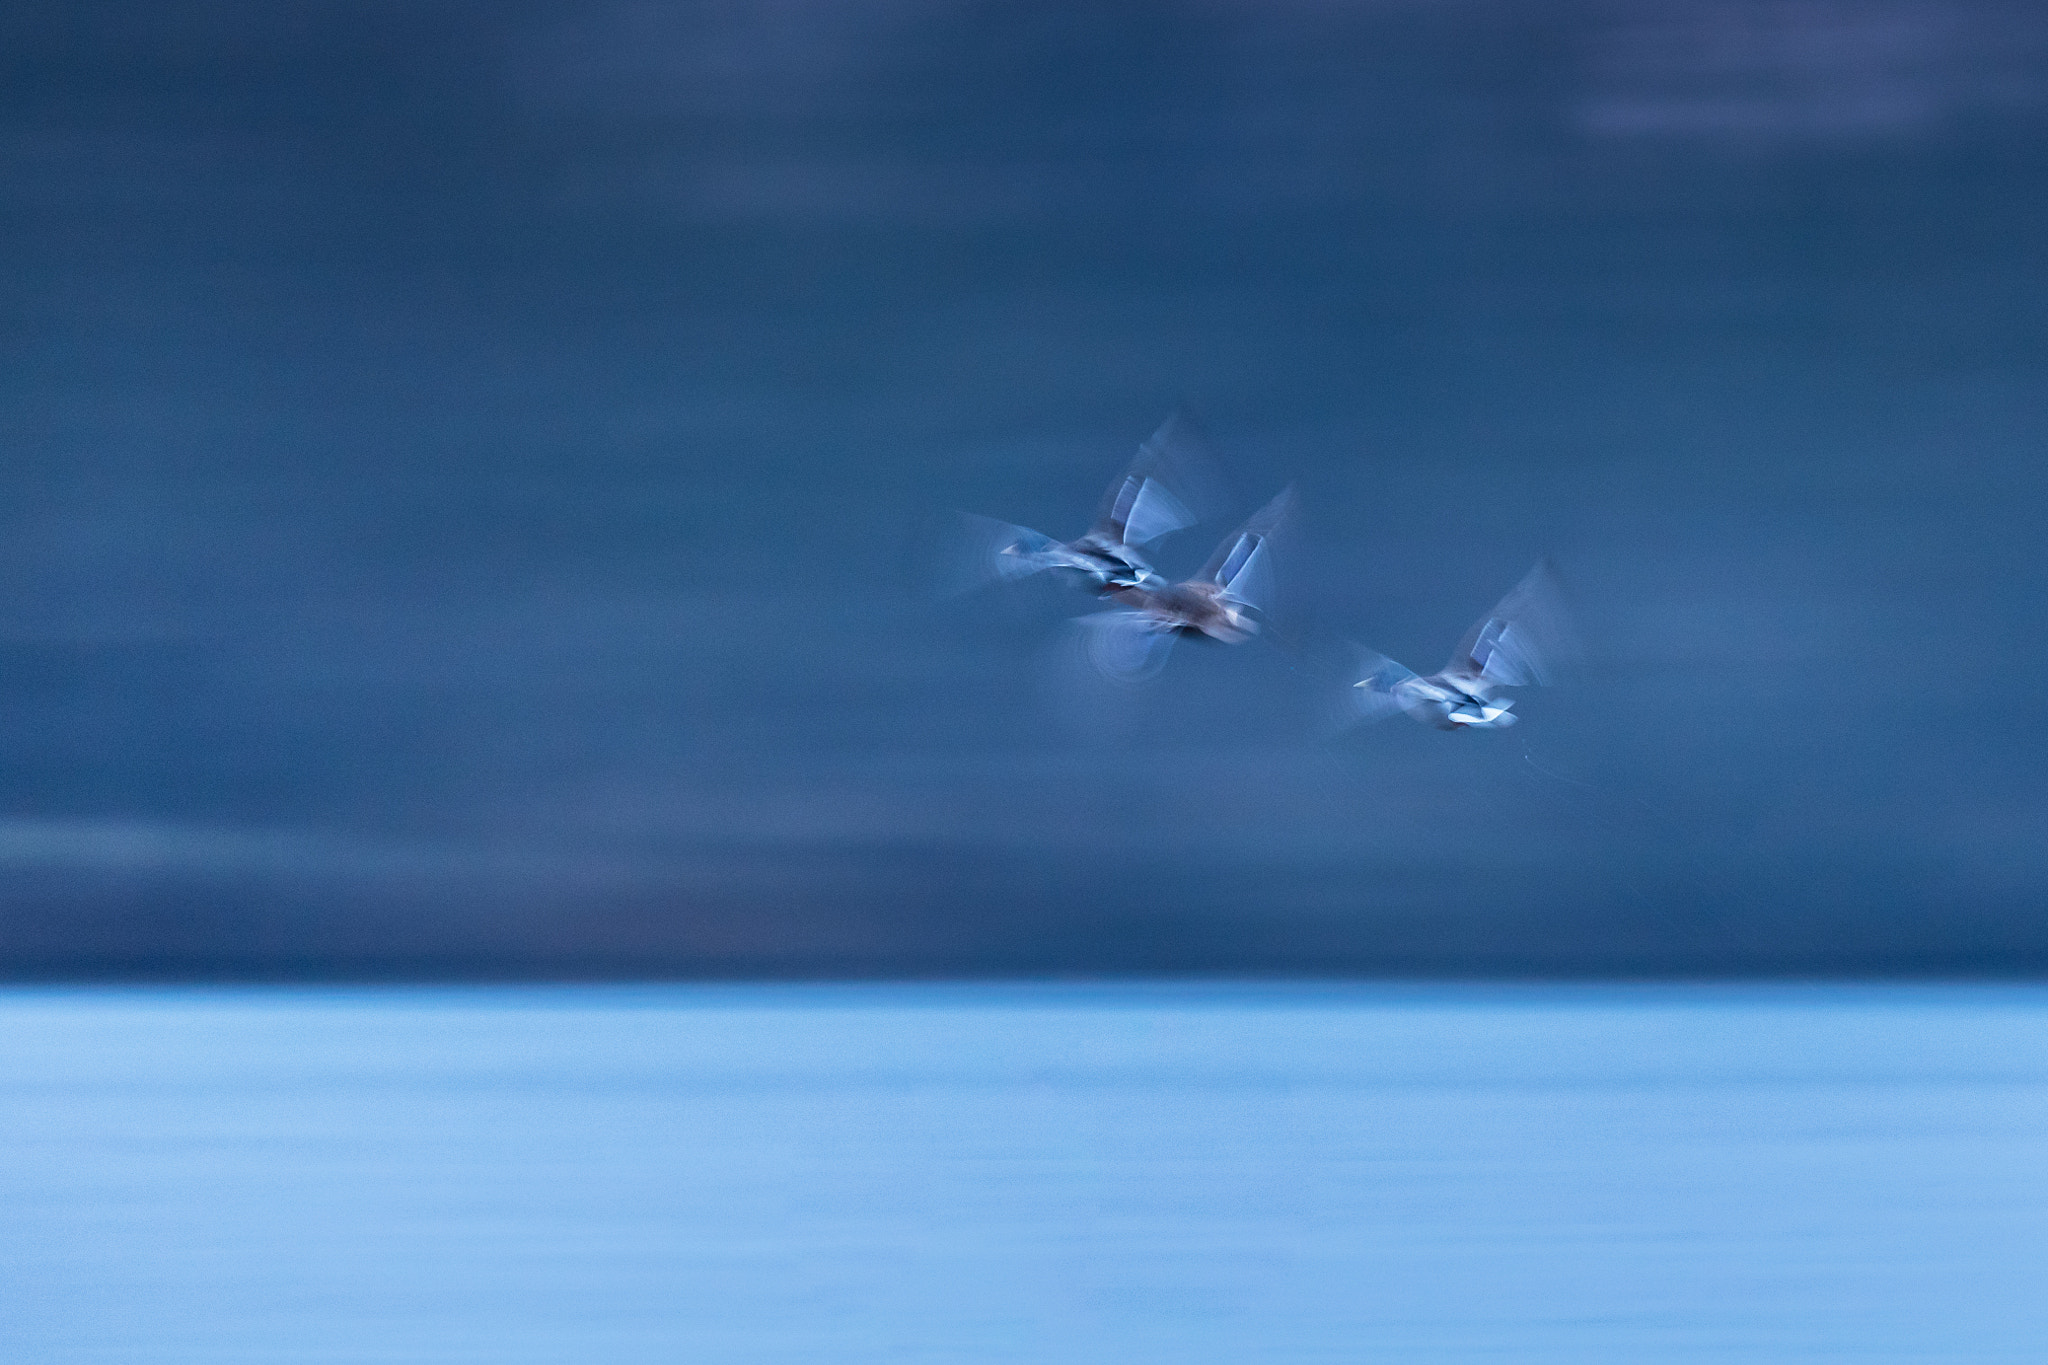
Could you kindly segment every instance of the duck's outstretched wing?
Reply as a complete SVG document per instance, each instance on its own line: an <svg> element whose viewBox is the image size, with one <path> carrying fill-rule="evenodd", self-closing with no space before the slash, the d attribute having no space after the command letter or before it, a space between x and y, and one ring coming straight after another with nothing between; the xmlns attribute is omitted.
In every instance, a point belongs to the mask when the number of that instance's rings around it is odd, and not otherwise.
<svg viewBox="0 0 2048 1365"><path fill-rule="evenodd" d="M1540 561L1522 581L1468 631L1444 670L1446 674L1475 678L1500 686L1550 685L1567 679L1577 666L1582 653L1560 583L1548 559Z"/></svg>
<svg viewBox="0 0 2048 1365"><path fill-rule="evenodd" d="M1198 475L1197 465L1206 463L1200 440L1185 416L1175 412L1143 443L1129 469L1108 488L1089 535L1111 542L1139 548L1174 531L1194 525L1199 520L1175 485Z"/></svg>
<svg viewBox="0 0 2048 1365"><path fill-rule="evenodd" d="M1081 633L1082 646L1087 659L1105 677L1123 684L1134 684L1154 676L1163 668L1174 642L1174 633L1141 613L1125 610L1115 610L1075 619L1075 625Z"/></svg>
<svg viewBox="0 0 2048 1365"><path fill-rule="evenodd" d="M990 518L962 512L953 514L937 530L925 552L930 566L925 570L931 590L941 597L960 596L992 583L1013 582L1041 571L1047 564L1040 556L1057 543L1043 533Z"/></svg>
<svg viewBox="0 0 2048 1365"><path fill-rule="evenodd" d="M1220 544L1196 578L1218 584L1232 600L1261 611L1270 609L1275 584L1272 543L1291 515L1295 497L1291 483Z"/></svg>
<svg viewBox="0 0 2048 1365"><path fill-rule="evenodd" d="M1355 669L1362 675L1350 690L1350 703L1355 721L1370 723L1385 719L1401 710L1403 706L1392 690L1399 684L1417 676L1409 669L1388 657L1367 649L1359 649Z"/></svg>

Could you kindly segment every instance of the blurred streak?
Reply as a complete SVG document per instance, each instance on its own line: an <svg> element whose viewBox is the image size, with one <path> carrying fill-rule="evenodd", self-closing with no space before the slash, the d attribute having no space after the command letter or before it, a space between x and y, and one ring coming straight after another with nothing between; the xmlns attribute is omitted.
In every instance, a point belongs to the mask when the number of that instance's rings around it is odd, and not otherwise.
<svg viewBox="0 0 2048 1365"><path fill-rule="evenodd" d="M584 854L568 860L530 848L515 850L436 846L333 832L253 829L141 820L0 817L0 867L16 871L77 872L131 876L241 876L411 884L491 881L572 875L593 884L626 871L621 865L607 867Z"/></svg>
<svg viewBox="0 0 2048 1365"><path fill-rule="evenodd" d="M1604 137L1674 137L1736 144L1884 138L1923 133L1984 110L2039 104L2048 94L2041 58L2048 53L2048 16L2036 5L1923 0L1705 0L1701 3L1623 3L1598 6L1592 11L1606 21L1587 30L1589 90L1576 110L1579 127Z"/></svg>

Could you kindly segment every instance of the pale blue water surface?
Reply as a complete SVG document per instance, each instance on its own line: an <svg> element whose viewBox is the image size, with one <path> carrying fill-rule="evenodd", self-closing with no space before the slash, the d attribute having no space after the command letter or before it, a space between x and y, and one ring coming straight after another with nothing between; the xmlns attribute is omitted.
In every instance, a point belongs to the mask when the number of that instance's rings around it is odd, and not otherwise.
<svg viewBox="0 0 2048 1365"><path fill-rule="evenodd" d="M6 1362L474 1361L478 1362L2041 1361L2048 1358L2048 990L2026 987L899 986L894 985L426 990L19 990L0 995L0 1353Z"/></svg>

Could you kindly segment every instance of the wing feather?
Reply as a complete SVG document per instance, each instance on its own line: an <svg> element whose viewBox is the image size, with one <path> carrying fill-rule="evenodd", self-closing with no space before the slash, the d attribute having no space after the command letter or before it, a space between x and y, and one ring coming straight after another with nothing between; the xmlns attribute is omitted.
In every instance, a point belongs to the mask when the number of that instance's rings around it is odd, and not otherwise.
<svg viewBox="0 0 2048 1365"><path fill-rule="evenodd" d="M954 514L928 544L928 581L940 596L959 596L991 583L1016 581L1040 571L1045 566L1036 557L1056 543L1038 531L989 518L963 512Z"/></svg>
<svg viewBox="0 0 2048 1365"><path fill-rule="evenodd" d="M1361 651L1357 669L1364 675L1351 688L1350 699L1357 720L1369 723L1385 719L1401 710L1403 706L1392 690L1401 683L1416 676L1412 671L1392 659L1373 651Z"/></svg>
<svg viewBox="0 0 2048 1365"><path fill-rule="evenodd" d="M1104 677L1122 683L1135 684L1155 675L1165 666L1175 635L1139 613L1121 610L1078 618L1075 624L1082 630L1085 656Z"/></svg>
<svg viewBox="0 0 2048 1365"><path fill-rule="evenodd" d="M1446 666L1445 673L1477 678L1498 686L1550 685L1565 679L1576 666L1581 651L1555 570L1547 559L1539 562L1490 612L1471 627Z"/></svg>
<svg viewBox="0 0 2048 1365"><path fill-rule="evenodd" d="M1271 544L1291 514L1294 501L1293 486L1287 486L1220 545L1196 578L1217 583L1234 599L1246 605L1262 609L1270 608L1274 584Z"/></svg>
<svg viewBox="0 0 2048 1365"><path fill-rule="evenodd" d="M1199 481L1204 459L1200 452L1202 444L1188 419L1176 411L1140 447L1129 468L1107 490L1091 532L1108 540L1139 547L1175 531L1195 525L1198 519L1174 484Z"/></svg>

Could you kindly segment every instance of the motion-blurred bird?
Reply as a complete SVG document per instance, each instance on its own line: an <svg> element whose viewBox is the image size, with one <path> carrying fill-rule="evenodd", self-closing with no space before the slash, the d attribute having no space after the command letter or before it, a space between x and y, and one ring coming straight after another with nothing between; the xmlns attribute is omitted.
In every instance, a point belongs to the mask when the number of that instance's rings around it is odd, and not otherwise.
<svg viewBox="0 0 2048 1365"><path fill-rule="evenodd" d="M1242 643L1258 631L1262 615L1270 611L1274 582L1272 542L1290 516L1295 496L1291 484L1224 540L1196 576L1174 584L1154 579L1108 590L1114 609L1077 622L1087 634L1088 655L1103 673L1130 681L1158 671L1177 635L1193 635L1229 644Z"/></svg>
<svg viewBox="0 0 2048 1365"><path fill-rule="evenodd" d="M1354 684L1353 698L1361 719L1378 720L1400 709L1419 722L1443 730L1502 728L1514 724L1513 701L1495 696L1500 688L1550 684L1560 680L1577 659L1575 636L1554 571L1545 559L1468 631L1444 669L1424 678L1383 655L1369 654L1366 676Z"/></svg>
<svg viewBox="0 0 2048 1365"><path fill-rule="evenodd" d="M967 553L973 581L1012 581L1049 571L1079 579L1094 590L1105 594L1143 587L1163 587L1166 583L1141 553L1144 546L1199 520L1173 483L1201 480L1205 474L1198 435L1178 412L1167 419L1140 448L1130 467L1107 489L1093 525L1080 537L1063 543L1030 528L966 514L962 517L975 543Z"/></svg>

